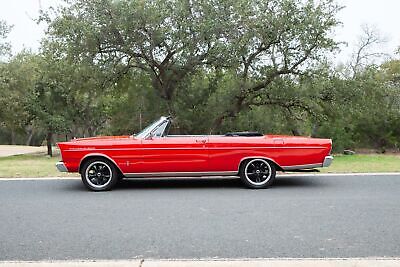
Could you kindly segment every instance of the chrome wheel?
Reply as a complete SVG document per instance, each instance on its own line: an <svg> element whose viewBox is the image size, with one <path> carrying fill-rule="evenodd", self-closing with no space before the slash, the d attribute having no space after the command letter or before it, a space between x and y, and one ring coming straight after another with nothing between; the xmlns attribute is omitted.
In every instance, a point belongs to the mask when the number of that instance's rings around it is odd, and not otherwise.
<svg viewBox="0 0 400 267"><path fill-rule="evenodd" d="M88 184L93 187L99 189L106 187L111 181L113 177L113 173L110 166L104 162L100 161L94 161L87 166L85 173L85 177Z"/></svg>
<svg viewBox="0 0 400 267"><path fill-rule="evenodd" d="M253 159L248 162L245 167L244 171L244 175L246 179L251 185L260 186L261 186L267 183L271 178L273 176L271 166L269 162L263 159Z"/></svg>

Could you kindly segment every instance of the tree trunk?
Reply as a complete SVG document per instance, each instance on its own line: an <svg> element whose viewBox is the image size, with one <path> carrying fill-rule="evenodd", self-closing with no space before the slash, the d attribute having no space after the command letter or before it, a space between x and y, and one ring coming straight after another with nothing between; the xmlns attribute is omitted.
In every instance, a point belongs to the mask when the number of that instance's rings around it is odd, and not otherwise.
<svg viewBox="0 0 400 267"><path fill-rule="evenodd" d="M301 136L302 134L300 130L295 127L294 126L291 130L292 134L295 136Z"/></svg>
<svg viewBox="0 0 400 267"><path fill-rule="evenodd" d="M88 134L89 137L91 137L95 136L95 132L94 128L89 125L89 126L86 127Z"/></svg>
<svg viewBox="0 0 400 267"><path fill-rule="evenodd" d="M221 127L224 121L229 118L232 119L236 118L239 113L246 110L251 109L248 105L247 108L244 104L245 97L243 96L238 96L240 97L236 97L233 104L229 106L229 109L228 109L223 113L215 119L211 129L210 130L210 134L214 132L215 130L219 130Z"/></svg>
<svg viewBox="0 0 400 267"><path fill-rule="evenodd" d="M11 145L16 145L16 135L14 130L12 128L11 133Z"/></svg>
<svg viewBox="0 0 400 267"><path fill-rule="evenodd" d="M287 117L287 123L289 127L290 130L294 136L301 136L302 134L300 129L298 129L298 126L295 120L291 118Z"/></svg>
<svg viewBox="0 0 400 267"><path fill-rule="evenodd" d="M224 120L226 116L224 115L222 115L216 118L211 126L210 130L209 131L209 135L214 134L216 129L220 129Z"/></svg>
<svg viewBox="0 0 400 267"><path fill-rule="evenodd" d="M29 132L28 137L26 141L26 145L28 146L32 145L31 142L32 144L32 140L34 135L34 131L32 128Z"/></svg>
<svg viewBox="0 0 400 267"><path fill-rule="evenodd" d="M168 111L167 111L169 116L171 116L175 117L176 114L174 108L173 101L170 97L169 99L166 99L166 102Z"/></svg>
<svg viewBox="0 0 400 267"><path fill-rule="evenodd" d="M47 156L48 154L51 158L53 156L52 149L52 139L53 133L50 131L48 131L46 139L47 143Z"/></svg>
<svg viewBox="0 0 400 267"><path fill-rule="evenodd" d="M315 138L317 135L319 127L319 124L317 123L315 123L312 128L311 137Z"/></svg>

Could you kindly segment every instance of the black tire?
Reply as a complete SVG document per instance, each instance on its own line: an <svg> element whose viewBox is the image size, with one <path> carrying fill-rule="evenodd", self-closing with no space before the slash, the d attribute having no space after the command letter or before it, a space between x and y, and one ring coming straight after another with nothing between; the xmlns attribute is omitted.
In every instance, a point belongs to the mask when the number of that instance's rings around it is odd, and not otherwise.
<svg viewBox="0 0 400 267"><path fill-rule="evenodd" d="M250 159L245 161L242 165L240 171L240 177L242 181L248 188L255 189L263 189L268 187L273 184L276 174L276 168L274 164L267 160L258 158Z"/></svg>
<svg viewBox="0 0 400 267"><path fill-rule="evenodd" d="M102 158L93 158L86 161L83 165L81 171L81 176L83 183L89 190L94 191L107 191L112 189L119 180L119 175L117 170L114 164L110 161L106 159Z"/></svg>

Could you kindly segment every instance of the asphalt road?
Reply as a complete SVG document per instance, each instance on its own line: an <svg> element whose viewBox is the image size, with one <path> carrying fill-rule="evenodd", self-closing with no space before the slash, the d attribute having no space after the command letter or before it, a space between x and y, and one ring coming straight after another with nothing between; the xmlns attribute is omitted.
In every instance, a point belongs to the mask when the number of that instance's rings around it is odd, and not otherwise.
<svg viewBox="0 0 400 267"><path fill-rule="evenodd" d="M244 189L238 179L156 180L132 180L124 182L111 192L87 192L79 180L0 181L0 260L126 259L139 258L228 258L285 257L400 257L400 175L385 176L319 176L278 178L273 188L262 190Z"/></svg>

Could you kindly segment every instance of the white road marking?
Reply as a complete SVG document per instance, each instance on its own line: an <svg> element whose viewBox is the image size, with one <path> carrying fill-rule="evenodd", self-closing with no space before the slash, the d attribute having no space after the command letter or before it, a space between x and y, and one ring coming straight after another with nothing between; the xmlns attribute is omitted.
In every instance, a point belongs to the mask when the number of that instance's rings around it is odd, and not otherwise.
<svg viewBox="0 0 400 267"><path fill-rule="evenodd" d="M50 267L56 266L61 267L83 266L92 267L101 267L105 266L114 267L196 267L240 267L244 266L249 267L312 267L316 266L323 267L400 267L400 258L269 258L267 259L219 259L173 260L169 259L161 260L141 260L137 259L133 260L118 260L114 261L108 260L92 260L78 261L80 260L70 261L6 261L0 262L0 267Z"/></svg>

